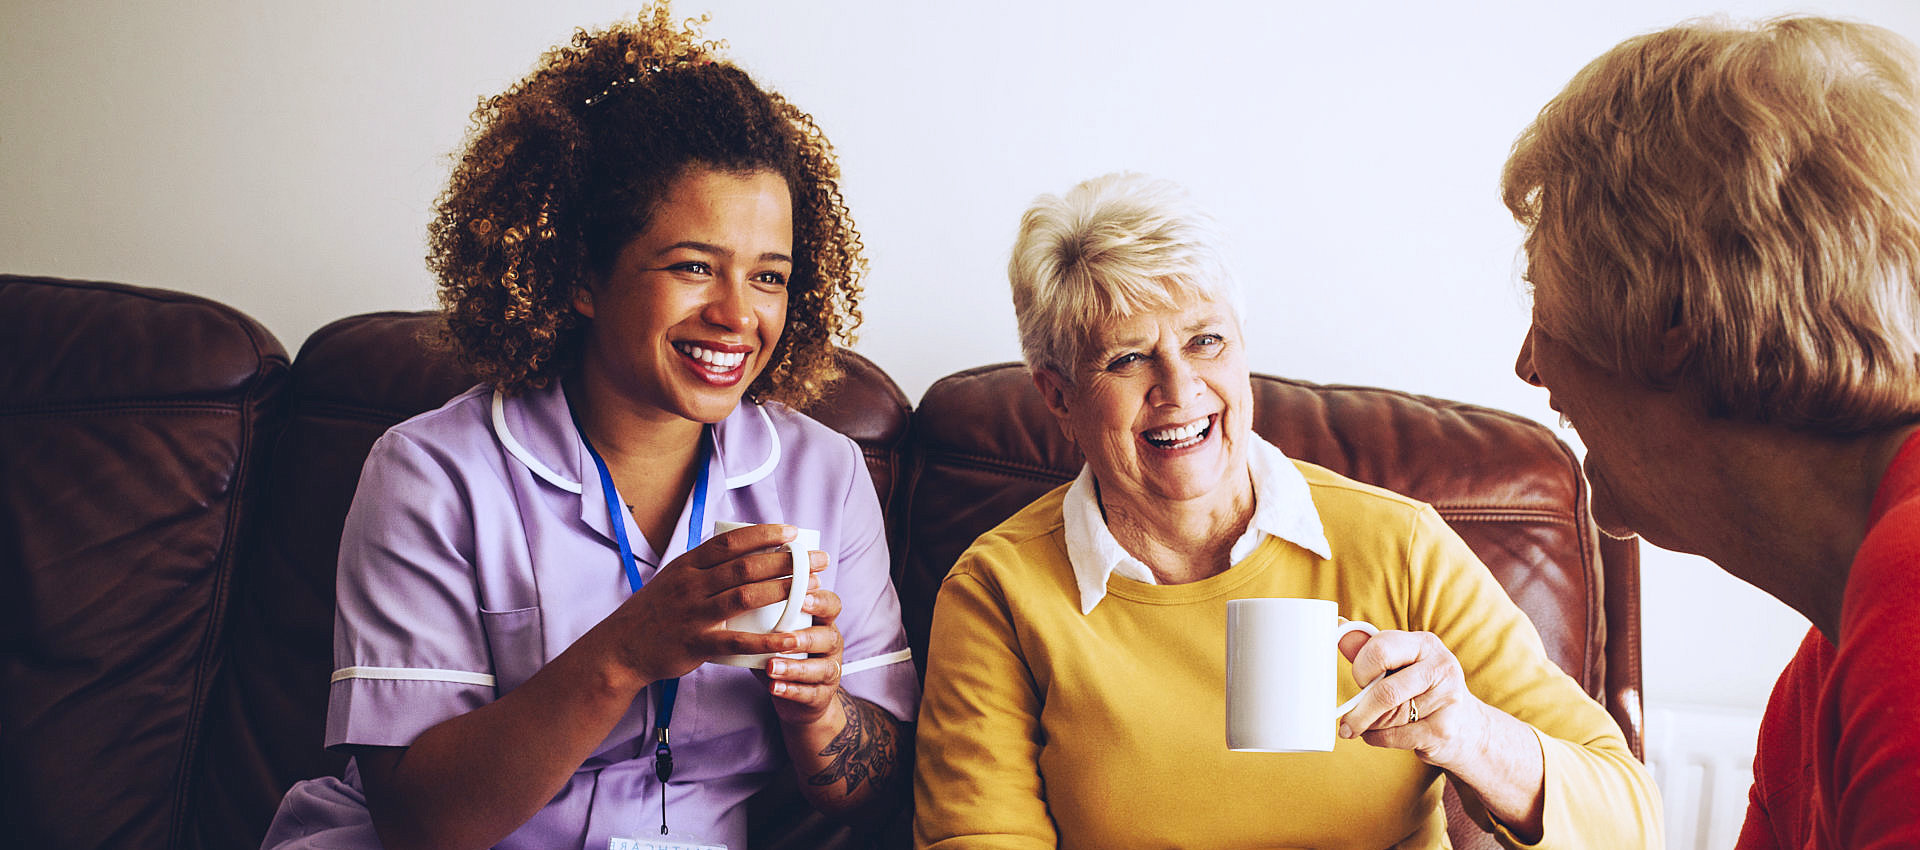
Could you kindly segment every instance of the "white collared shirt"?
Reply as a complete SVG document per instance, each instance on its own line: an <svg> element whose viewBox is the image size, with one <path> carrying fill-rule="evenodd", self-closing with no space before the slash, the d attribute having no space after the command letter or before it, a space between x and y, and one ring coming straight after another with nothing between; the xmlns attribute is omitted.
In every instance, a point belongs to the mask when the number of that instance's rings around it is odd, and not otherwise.
<svg viewBox="0 0 1920 850"><path fill-rule="evenodd" d="M1230 563L1237 564L1252 553L1268 535L1299 546L1327 559L1333 557L1305 478L1279 448L1256 436L1247 454L1256 506L1247 528L1230 548ZM1104 521L1090 467L1084 467L1066 493L1062 507L1066 547L1080 593L1082 614L1090 614L1106 595L1109 577L1116 574L1142 583L1158 584L1151 569L1121 546Z"/></svg>

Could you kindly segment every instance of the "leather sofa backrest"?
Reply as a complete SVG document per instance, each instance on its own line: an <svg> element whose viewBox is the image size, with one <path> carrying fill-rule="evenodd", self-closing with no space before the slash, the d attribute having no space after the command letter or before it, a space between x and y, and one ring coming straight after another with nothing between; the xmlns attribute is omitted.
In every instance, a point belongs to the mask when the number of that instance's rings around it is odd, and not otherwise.
<svg viewBox="0 0 1920 850"><path fill-rule="evenodd" d="M272 430L288 367L285 351L263 327L235 310L196 296L110 284L0 275L0 496L0 832L0 846L28 848L179 848L191 821L189 779L219 661L224 605L237 566L241 531L252 522L259 457Z"/></svg>
<svg viewBox="0 0 1920 850"><path fill-rule="evenodd" d="M1377 388L1332 386L1254 375L1255 430L1290 456L1428 502L1460 534L1537 626L1552 659L1610 708L1638 753L1640 736L1636 550L1629 544L1604 552L1588 512L1585 480L1571 451L1544 426L1506 412ZM1037 497L1076 476L1084 461L1046 408L1023 364L1005 363L958 372L932 385L914 411L914 480L896 507L896 540L905 544L895 574L910 640L922 659L935 595L948 569L974 539ZM1495 846L1456 807L1452 832L1456 848ZM1632 653L1616 666L1608 655L1629 649Z"/></svg>
<svg viewBox="0 0 1920 850"><path fill-rule="evenodd" d="M246 315L200 297L128 286L0 275L0 665L0 848L254 848L284 789L296 780L339 771L343 759L321 748L331 656L334 563L340 529L369 446L391 424L437 406L473 382L455 363L421 344L433 313L378 313L345 318L313 334L291 365L279 342ZM1555 659L1610 707L1639 748L1637 564L1633 545L1595 539L1577 464L1547 429L1509 414L1384 390L1323 386L1256 375L1257 429L1291 454L1434 503L1534 619ZM893 381L862 356L846 353L847 380L807 412L859 442L891 525L896 583L915 653L920 657L938 581L971 539L1078 471L1080 464L1017 363L967 370L936 383L914 412ZM855 846L861 839L811 816L790 790L776 787L755 803L755 845L770 850ZM897 838L904 820L876 827Z"/></svg>
<svg viewBox="0 0 1920 850"><path fill-rule="evenodd" d="M403 419L433 409L473 385L474 379L449 356L422 342L437 320L434 313L367 313L333 322L310 336L292 365L289 421L270 455L268 497L236 593L228 638L229 663L215 695L214 725L223 731L209 739L199 775L201 847L222 848L256 845L285 788L300 779L339 773L346 759L321 748L332 658L334 576L339 537L366 455L380 434ZM887 499L895 487L908 421L908 401L889 377L859 354L841 352L846 379L806 412L859 442L878 492Z"/></svg>
<svg viewBox="0 0 1920 850"><path fill-rule="evenodd" d="M448 358L428 355L419 335L429 322L419 313L374 313L338 320L311 334L295 359L290 377L287 421L265 463L268 484L262 512L250 533L243 572L236 583L226 641L226 666L214 694L209 736L197 774L198 831L194 847L229 848L257 845L286 788L300 779L339 774L346 758L322 747L332 656L335 564L342 527L364 460L374 441L394 423L439 406L475 381Z"/></svg>

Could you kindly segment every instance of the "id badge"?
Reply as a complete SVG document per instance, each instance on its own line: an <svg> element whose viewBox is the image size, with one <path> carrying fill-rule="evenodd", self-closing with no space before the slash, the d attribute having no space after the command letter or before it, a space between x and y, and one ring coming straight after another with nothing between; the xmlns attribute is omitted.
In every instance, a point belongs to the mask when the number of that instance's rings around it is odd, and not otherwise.
<svg viewBox="0 0 1920 850"><path fill-rule="evenodd" d="M610 838L608 850L728 850L727 845L705 843L691 837L679 835L663 835L651 837L638 838L615 836Z"/></svg>

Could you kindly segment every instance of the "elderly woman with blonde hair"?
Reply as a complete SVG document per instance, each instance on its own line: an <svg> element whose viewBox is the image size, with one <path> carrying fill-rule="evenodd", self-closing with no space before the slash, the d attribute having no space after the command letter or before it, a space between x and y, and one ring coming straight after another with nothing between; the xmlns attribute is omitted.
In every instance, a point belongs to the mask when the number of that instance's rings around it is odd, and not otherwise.
<svg viewBox="0 0 1920 850"><path fill-rule="evenodd" d="M1175 185L1136 175L1116 173L1038 200L1024 218L1009 270L1025 357L1045 401L1087 461L1081 474L975 541L945 579L936 604L918 736L916 844L921 847L1446 847L1441 777L1456 783L1472 815L1507 845L1614 848L1657 845L1659 816L1652 785L1609 715L1546 657L1537 632L1432 507L1291 459L1252 433L1252 392L1235 282L1222 263L1212 224ZM1229 753L1224 726L1226 602L1251 596L1333 599L1343 615L1380 625L1379 635L1343 647L1353 660L1341 697L1384 675L1344 718L1332 752L1288 755Z"/></svg>
<svg viewBox="0 0 1920 850"><path fill-rule="evenodd" d="M1812 625L1778 682L1762 723L1749 810L1738 848L1920 847L1920 673L1905 642L1920 631L1920 242L1920 60L1912 45L1883 28L1802 16L1747 26L1704 20L1629 40L1592 62L1541 113L1516 144L1504 176L1505 201L1525 226L1534 316L1515 368L1522 379L1551 391L1551 405L1582 435L1596 516L1604 529L1706 557L1805 615Z"/></svg>

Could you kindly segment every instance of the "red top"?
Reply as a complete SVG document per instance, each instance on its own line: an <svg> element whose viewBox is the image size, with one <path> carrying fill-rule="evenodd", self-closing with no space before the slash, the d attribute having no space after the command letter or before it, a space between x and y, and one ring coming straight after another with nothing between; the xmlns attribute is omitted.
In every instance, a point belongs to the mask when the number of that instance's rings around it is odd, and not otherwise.
<svg viewBox="0 0 1920 850"><path fill-rule="evenodd" d="M1843 602L1837 648L1812 628L1777 682L1760 729L1748 815L1735 850L1774 848L1805 850L1920 847L1920 669L1912 643L1920 637L1920 431L1906 441L1883 477L1870 511L1868 532L1854 559Z"/></svg>

